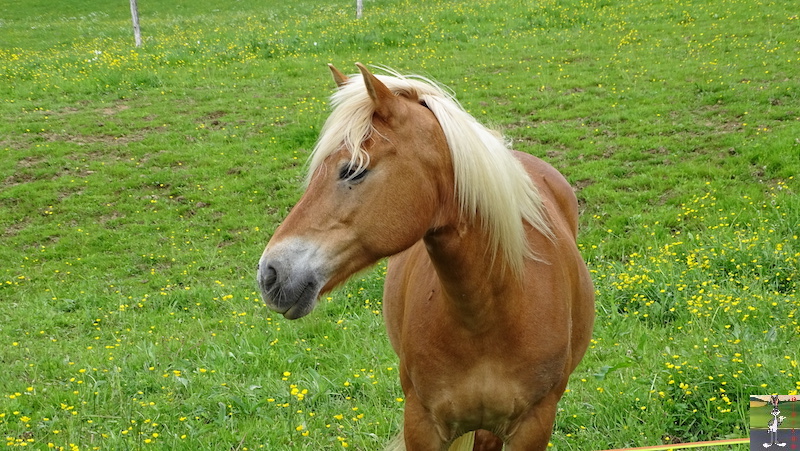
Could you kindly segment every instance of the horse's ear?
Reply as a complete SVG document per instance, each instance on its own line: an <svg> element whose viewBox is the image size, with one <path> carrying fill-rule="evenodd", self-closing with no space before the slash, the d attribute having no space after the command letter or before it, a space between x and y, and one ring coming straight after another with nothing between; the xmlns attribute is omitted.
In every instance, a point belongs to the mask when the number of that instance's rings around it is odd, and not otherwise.
<svg viewBox="0 0 800 451"><path fill-rule="evenodd" d="M388 118L390 114L392 101L393 103L396 98L389 88L376 77L361 63L356 63L363 77L367 91L375 106L375 112L381 117Z"/></svg>
<svg viewBox="0 0 800 451"><path fill-rule="evenodd" d="M338 88L340 88L349 81L349 78L331 64L327 64L332 74L334 80Z"/></svg>

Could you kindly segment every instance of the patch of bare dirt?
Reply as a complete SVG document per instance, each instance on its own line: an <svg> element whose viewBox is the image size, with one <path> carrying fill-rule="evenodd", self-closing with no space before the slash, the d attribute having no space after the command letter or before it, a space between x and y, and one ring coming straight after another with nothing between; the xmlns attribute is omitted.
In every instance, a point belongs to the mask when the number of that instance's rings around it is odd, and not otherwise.
<svg viewBox="0 0 800 451"><path fill-rule="evenodd" d="M112 106L100 109L97 111L107 116L112 116L122 111L124 111L131 108L127 105L119 103Z"/></svg>
<svg viewBox="0 0 800 451"><path fill-rule="evenodd" d="M125 144L142 141L146 135L146 130L138 130L132 133L118 136L109 134L89 135L83 134L53 133L43 133L39 135L49 142L63 142L75 144L80 146L92 144Z"/></svg>

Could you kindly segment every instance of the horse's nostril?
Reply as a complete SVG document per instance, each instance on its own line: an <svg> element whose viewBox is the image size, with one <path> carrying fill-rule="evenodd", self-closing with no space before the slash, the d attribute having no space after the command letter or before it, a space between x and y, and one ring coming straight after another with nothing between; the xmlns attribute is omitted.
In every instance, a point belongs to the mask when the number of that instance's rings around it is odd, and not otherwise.
<svg viewBox="0 0 800 451"><path fill-rule="evenodd" d="M269 287L273 286L276 282L278 277L277 271L274 266L269 265L265 268L263 280L265 287Z"/></svg>

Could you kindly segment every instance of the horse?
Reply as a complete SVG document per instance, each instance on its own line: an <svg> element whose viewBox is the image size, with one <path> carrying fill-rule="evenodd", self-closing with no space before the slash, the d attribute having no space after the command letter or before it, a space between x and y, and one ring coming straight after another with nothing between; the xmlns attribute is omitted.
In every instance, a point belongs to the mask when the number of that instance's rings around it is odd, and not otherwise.
<svg viewBox="0 0 800 451"><path fill-rule="evenodd" d="M331 98L331 110L310 157L305 192L273 234L258 263L257 279L265 304L288 319L302 318L313 310L319 297L356 273L389 256L383 294L383 313L389 340L399 358L399 377L405 400L399 449L418 450L476 449L545 450L551 436L557 408L569 378L588 348L594 320L594 291L589 272L577 248L578 205L575 194L562 174L539 158L511 150L503 138L471 117L448 90L425 77L401 74L381 66L386 73L376 75L358 62L359 73L347 76L329 64L337 89Z"/></svg>

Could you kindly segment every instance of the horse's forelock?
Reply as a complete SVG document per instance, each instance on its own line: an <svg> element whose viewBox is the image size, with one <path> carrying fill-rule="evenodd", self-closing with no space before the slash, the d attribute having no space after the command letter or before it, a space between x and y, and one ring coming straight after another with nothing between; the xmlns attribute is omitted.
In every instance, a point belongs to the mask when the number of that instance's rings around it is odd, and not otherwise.
<svg viewBox="0 0 800 451"><path fill-rule="evenodd" d="M374 106L364 86L363 75L357 74L349 77L349 81L338 89L331 97L332 112L326 121L310 158L308 179L328 156L344 147L351 154L351 164L361 167L368 165L369 156L362 147L363 143L370 138L375 131L372 122ZM435 83L421 76L404 76L388 68L381 68L391 75L377 75L378 79L397 95L419 98L431 95L452 100L452 96Z"/></svg>

